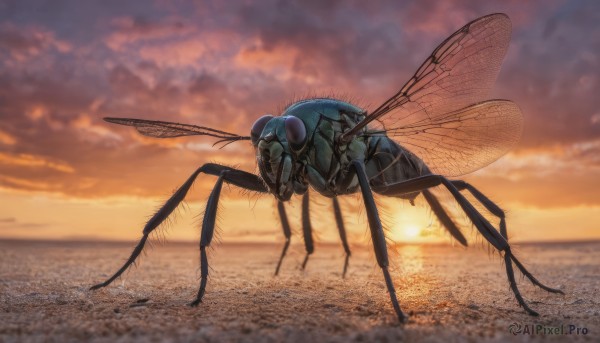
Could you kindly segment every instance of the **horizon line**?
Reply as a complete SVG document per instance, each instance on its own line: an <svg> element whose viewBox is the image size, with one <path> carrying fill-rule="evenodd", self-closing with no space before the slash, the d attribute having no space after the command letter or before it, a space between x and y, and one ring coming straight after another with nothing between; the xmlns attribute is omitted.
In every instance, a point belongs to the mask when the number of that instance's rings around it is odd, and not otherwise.
<svg viewBox="0 0 600 343"><path fill-rule="evenodd" d="M11 237L0 237L0 243L8 242L37 243L62 243L73 244L77 243L88 244L124 244L135 243L139 239L129 240L115 240L83 238L42 238L38 239ZM536 241L522 241L510 242L516 245L548 245L573 244L600 243L600 238L594 238L590 239L560 240ZM439 246L462 246L458 242L450 241L399 241L390 243L389 246L408 245ZM220 241L214 245L279 245L279 242L265 242L253 240L249 241L243 241L236 240L232 241ZM179 240L155 239L154 242L164 245L171 244L179 244L183 245L192 244L197 244L197 240ZM340 243L330 242L314 242L319 245L340 245ZM368 246L369 242L358 242L351 245L361 247ZM481 242L475 240L474 245ZM300 239L297 243L303 243ZM472 246L470 245L464 248Z"/></svg>

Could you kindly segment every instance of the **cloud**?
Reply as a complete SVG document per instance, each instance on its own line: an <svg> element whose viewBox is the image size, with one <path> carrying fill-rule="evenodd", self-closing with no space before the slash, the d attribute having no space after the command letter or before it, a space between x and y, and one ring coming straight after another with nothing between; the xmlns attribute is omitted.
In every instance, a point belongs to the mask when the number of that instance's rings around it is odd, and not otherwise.
<svg viewBox="0 0 600 343"><path fill-rule="evenodd" d="M59 185L54 186L48 183L40 181L34 181L30 179L27 179L15 177L0 175L0 185L5 187L23 190L42 191L59 191L60 189Z"/></svg>
<svg viewBox="0 0 600 343"><path fill-rule="evenodd" d="M503 176L511 180L518 180L530 177L554 177L564 174L571 174L575 175L581 173L600 172L600 140L593 140L580 142L569 145L557 145L546 147L542 149L533 149L521 150L517 152L510 153L499 161L487 167L476 172L475 175L498 176Z"/></svg>
<svg viewBox="0 0 600 343"><path fill-rule="evenodd" d="M83 113L71 122L71 126L75 129L80 133L80 137L83 137L83 140L88 140L94 143L100 141L105 141L109 140L113 141L118 142L122 141L122 137L104 125L96 124L92 122L92 118L87 114Z"/></svg>
<svg viewBox="0 0 600 343"><path fill-rule="evenodd" d="M14 217L9 217L5 218L0 218L0 231L4 231L8 229L14 230L17 229L37 229L47 227L50 223L27 222L23 222L19 221Z"/></svg>
<svg viewBox="0 0 600 343"><path fill-rule="evenodd" d="M504 199L520 203L525 206L530 206L539 208L583 206L598 206L600 199L595 188L600 178L600 140L594 140L565 145L556 145L543 148L523 150L511 153L492 164L466 177L482 190L486 189L491 190L492 198Z"/></svg>
<svg viewBox="0 0 600 343"><path fill-rule="evenodd" d="M14 145L17 141L15 137L8 133L1 130L0 131L0 143L6 145Z"/></svg>
<svg viewBox="0 0 600 343"><path fill-rule="evenodd" d="M135 17L131 16L126 16L113 19L110 24L112 31L104 40L105 44L111 48L118 51L123 49L127 46L137 43L150 43L166 39L170 37L187 35L193 32L193 28L189 24L185 23L179 18L165 18L160 21L156 21L151 19L140 16Z"/></svg>
<svg viewBox="0 0 600 343"><path fill-rule="evenodd" d="M56 161L51 161L46 158L39 156L24 154L19 154L13 155L0 152L0 164L7 164L16 166L20 166L38 168L49 168L58 171L66 173L73 173L75 170L71 166L64 162Z"/></svg>
<svg viewBox="0 0 600 343"><path fill-rule="evenodd" d="M71 45L67 42L56 38L53 32L39 27L34 26L20 27L10 22L0 23L0 56L7 55L12 59L21 62L28 60L52 49L61 53L68 53L72 49ZM4 61L4 63L10 64L10 61Z"/></svg>
<svg viewBox="0 0 600 343"><path fill-rule="evenodd" d="M598 88L597 21L594 12L581 4L500 2L402 2L392 1L358 2L250 2L225 2L216 9L204 4L175 5L153 4L62 6L61 13L75 19L69 26L52 15L21 9L9 18L0 13L0 55L6 58L0 64L0 145L4 160L0 165L3 186L36 191L55 191L69 196L98 197L120 194L155 196L173 188L203 162L236 161L245 170L255 170L253 147L238 142L222 150L211 149L211 139L189 137L170 140L159 140L141 136L131 129L102 122L104 116L135 117L203 125L246 135L255 119L265 113L273 113L288 100L303 94L340 93L360 98L372 108L397 91L438 43L468 21L490 12L505 11L513 18L513 39L493 96L515 100L525 115L525 133L517 151L472 177L495 189L507 183L523 187L522 192L538 193L540 186L555 192L584 187L580 181L597 176L596 142L600 129ZM206 192L212 184L202 180L198 185ZM568 172L577 172L581 179L565 178ZM561 185L548 181L552 177L562 177ZM541 203L534 193L527 201ZM585 194L585 202L600 202Z"/></svg>
<svg viewBox="0 0 600 343"><path fill-rule="evenodd" d="M227 85L220 79L217 76L204 72L195 77L192 81L189 87L189 92L194 95L211 96L223 94L227 89Z"/></svg>
<svg viewBox="0 0 600 343"><path fill-rule="evenodd" d="M186 66L193 67L196 65L200 64L199 60L206 52L207 47L206 42L199 38L190 38L190 39L164 43L159 45L155 45L142 47L139 51L140 57L148 61L151 61L162 67L171 67Z"/></svg>

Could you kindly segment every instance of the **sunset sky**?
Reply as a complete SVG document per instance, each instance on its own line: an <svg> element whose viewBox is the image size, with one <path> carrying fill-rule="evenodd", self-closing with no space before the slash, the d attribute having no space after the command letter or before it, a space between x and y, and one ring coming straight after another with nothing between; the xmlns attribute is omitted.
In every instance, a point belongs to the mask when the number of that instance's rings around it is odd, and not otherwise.
<svg viewBox="0 0 600 343"><path fill-rule="evenodd" d="M132 240L140 236L144 222L201 163L216 162L255 172L253 146L243 141L219 150L211 147L212 140L192 137L163 140L142 137L130 128L117 126L102 121L103 116L130 117L198 124L249 136L251 124L264 113L276 113L292 99L309 95L335 95L357 99L358 105L371 110L398 90L439 42L466 23L485 14L503 12L509 15L514 26L510 47L491 97L515 100L524 114L524 134L517 148L492 165L464 177L507 210L509 234L516 241L600 239L600 3L596 1L306 1L296 3L285 1L66 1L0 0L0 238ZM220 210L221 240L283 241L272 197L241 194L235 187L225 187ZM425 208L379 197L391 238L397 241L450 241ZM215 177L200 176L177 220L164 234L168 240L195 240L199 235L202 209ZM329 199L313 194L313 221L319 241L338 241ZM357 196L341 199L353 243L368 243L365 213ZM294 240L300 242L299 197L294 197L288 209L296 234Z"/></svg>

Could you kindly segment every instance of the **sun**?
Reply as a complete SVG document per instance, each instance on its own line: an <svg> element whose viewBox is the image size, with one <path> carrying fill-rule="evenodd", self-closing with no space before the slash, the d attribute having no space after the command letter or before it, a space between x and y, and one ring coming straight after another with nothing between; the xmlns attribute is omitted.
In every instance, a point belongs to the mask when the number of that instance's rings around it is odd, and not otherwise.
<svg viewBox="0 0 600 343"><path fill-rule="evenodd" d="M403 228L403 235L407 238L413 239L418 237L421 233L421 229L418 227L414 225L408 225Z"/></svg>

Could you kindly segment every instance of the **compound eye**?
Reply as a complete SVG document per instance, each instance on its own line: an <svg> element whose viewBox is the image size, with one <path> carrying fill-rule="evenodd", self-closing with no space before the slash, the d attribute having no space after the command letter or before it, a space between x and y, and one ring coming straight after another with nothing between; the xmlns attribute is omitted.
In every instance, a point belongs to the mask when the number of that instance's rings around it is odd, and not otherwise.
<svg viewBox="0 0 600 343"><path fill-rule="evenodd" d="M273 117L273 116L268 114L261 117L257 120L255 122L252 127L251 132L251 137L252 143L256 145L261 134L266 125Z"/></svg>
<svg viewBox="0 0 600 343"><path fill-rule="evenodd" d="M298 117L291 116L286 119L285 124L286 136L292 150L297 151L302 149L306 141L307 134L305 126L303 122Z"/></svg>

